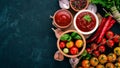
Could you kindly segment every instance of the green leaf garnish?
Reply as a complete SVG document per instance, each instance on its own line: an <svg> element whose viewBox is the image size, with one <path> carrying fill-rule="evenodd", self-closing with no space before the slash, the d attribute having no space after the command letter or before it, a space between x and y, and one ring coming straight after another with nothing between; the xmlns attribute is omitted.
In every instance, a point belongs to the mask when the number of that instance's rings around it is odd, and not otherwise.
<svg viewBox="0 0 120 68"><path fill-rule="evenodd" d="M91 19L90 15L86 15L83 17L86 21L91 22Z"/></svg>

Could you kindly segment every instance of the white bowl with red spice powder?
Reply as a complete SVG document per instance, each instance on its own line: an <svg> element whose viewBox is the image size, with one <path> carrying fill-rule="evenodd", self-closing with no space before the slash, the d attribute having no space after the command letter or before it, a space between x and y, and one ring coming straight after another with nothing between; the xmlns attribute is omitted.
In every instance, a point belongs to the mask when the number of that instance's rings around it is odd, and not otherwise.
<svg viewBox="0 0 120 68"><path fill-rule="evenodd" d="M82 10L78 12L75 16L73 22L74 22L74 26L76 30L84 35L89 35L95 32L98 27L98 25L99 21L97 15L93 12L89 10Z"/></svg>

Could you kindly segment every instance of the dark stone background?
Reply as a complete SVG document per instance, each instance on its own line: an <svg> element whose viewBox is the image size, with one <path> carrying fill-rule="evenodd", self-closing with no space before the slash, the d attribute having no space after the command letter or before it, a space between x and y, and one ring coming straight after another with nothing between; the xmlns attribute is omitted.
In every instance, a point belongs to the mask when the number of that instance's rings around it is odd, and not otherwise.
<svg viewBox="0 0 120 68"><path fill-rule="evenodd" d="M70 68L70 64L68 63L68 59L66 59L62 62L55 61L53 58L53 56L55 52L57 49L56 44L56 40L57 40L54 35L54 33L51 29L51 27L53 27L51 23L52 21L49 17L49 16L54 14L55 11L59 9L58 2L58 0L0 0L0 68ZM120 34L120 25L116 23L112 29L114 32Z"/></svg>

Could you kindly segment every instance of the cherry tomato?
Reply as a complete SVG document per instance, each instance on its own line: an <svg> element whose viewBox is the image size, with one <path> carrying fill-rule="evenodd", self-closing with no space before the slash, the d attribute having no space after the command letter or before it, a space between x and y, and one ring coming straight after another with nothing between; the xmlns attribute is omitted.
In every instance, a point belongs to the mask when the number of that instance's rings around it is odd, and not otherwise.
<svg viewBox="0 0 120 68"><path fill-rule="evenodd" d="M93 57L90 59L90 64L93 66L97 66L99 62L98 59L99 58Z"/></svg>
<svg viewBox="0 0 120 68"><path fill-rule="evenodd" d="M83 60L82 63L82 67L87 68L91 67L90 66L90 64L89 60Z"/></svg>
<svg viewBox="0 0 120 68"><path fill-rule="evenodd" d="M101 54L98 58L98 59L101 64L105 64L107 61L107 56L105 54Z"/></svg>
<svg viewBox="0 0 120 68"><path fill-rule="evenodd" d="M94 50L98 49L97 48L97 44L96 43L92 43L91 45L91 49Z"/></svg>
<svg viewBox="0 0 120 68"><path fill-rule="evenodd" d="M105 45L106 43L106 39L104 37L101 42L101 45Z"/></svg>
<svg viewBox="0 0 120 68"><path fill-rule="evenodd" d="M91 54L92 53L91 48L88 48L86 49L89 54Z"/></svg>
<svg viewBox="0 0 120 68"><path fill-rule="evenodd" d="M113 47L114 45L114 41L112 40L108 40L107 43L108 47Z"/></svg>
<svg viewBox="0 0 120 68"><path fill-rule="evenodd" d="M114 64L112 63L107 63L105 67L106 68L115 68Z"/></svg>
<svg viewBox="0 0 120 68"><path fill-rule="evenodd" d="M114 34L112 31L107 31L106 34L106 38L109 39L113 38Z"/></svg>
<svg viewBox="0 0 120 68"><path fill-rule="evenodd" d="M115 53L109 53L107 57L109 62L114 62L115 61L117 57Z"/></svg>
<svg viewBox="0 0 120 68"><path fill-rule="evenodd" d="M113 41L117 43L120 42L120 36L119 35L115 35L113 39Z"/></svg>
<svg viewBox="0 0 120 68"><path fill-rule="evenodd" d="M98 46L100 47L98 48L100 52L105 52L105 46L104 45L100 45L102 46Z"/></svg>
<svg viewBox="0 0 120 68"><path fill-rule="evenodd" d="M73 47L70 49L70 53L73 55L76 55L78 52L78 48L77 47Z"/></svg>
<svg viewBox="0 0 120 68"><path fill-rule="evenodd" d="M93 52L94 57L95 55L97 58L100 54L100 52L96 50Z"/></svg>
<svg viewBox="0 0 120 68"><path fill-rule="evenodd" d="M59 48L64 48L65 47L65 43L64 42L60 42L59 46L61 47Z"/></svg>

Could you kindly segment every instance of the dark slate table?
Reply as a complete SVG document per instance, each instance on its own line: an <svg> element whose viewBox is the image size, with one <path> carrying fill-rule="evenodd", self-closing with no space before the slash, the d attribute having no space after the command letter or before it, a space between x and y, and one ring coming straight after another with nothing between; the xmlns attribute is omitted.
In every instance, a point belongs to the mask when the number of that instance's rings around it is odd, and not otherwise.
<svg viewBox="0 0 120 68"><path fill-rule="evenodd" d="M67 58L62 62L55 61L53 58L53 56L55 52L57 49L56 44L56 40L57 40L54 35L54 33L51 29L51 27L53 27L51 23L52 21L49 17L49 16L54 14L55 11L59 9L58 2L58 0L0 0L0 68L70 68L70 65ZM120 34L120 26L119 24L115 24L113 28L111 29L115 32Z"/></svg>

